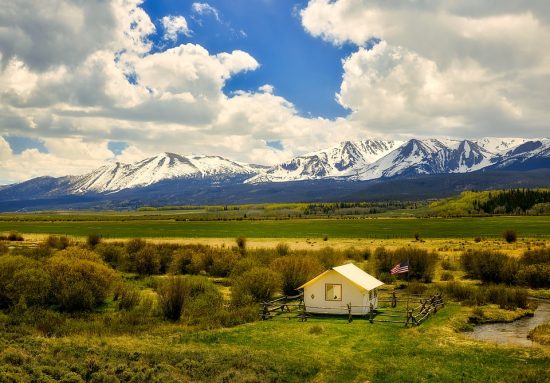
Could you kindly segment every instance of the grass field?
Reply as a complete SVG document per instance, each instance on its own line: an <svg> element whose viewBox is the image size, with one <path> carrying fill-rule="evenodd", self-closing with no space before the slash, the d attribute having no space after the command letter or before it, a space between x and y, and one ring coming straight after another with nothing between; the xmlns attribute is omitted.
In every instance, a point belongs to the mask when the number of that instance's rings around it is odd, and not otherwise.
<svg viewBox="0 0 550 383"><path fill-rule="evenodd" d="M140 220L124 221L0 221L0 232L7 232L13 230L23 233L63 234L77 236L85 236L91 233L99 234L106 238L156 237L161 238L171 237L192 238L234 238L238 236L253 238L321 238L326 235L330 238L412 238L416 232L423 238L448 238L499 237L505 229L515 229L520 237L550 237L550 217L541 217L517 216L511 217L403 219L402 218L370 219L313 219L279 220L207 221Z"/></svg>
<svg viewBox="0 0 550 383"><path fill-rule="evenodd" d="M46 338L29 334L15 336L6 331L0 341L0 363L5 378L14 377L51 377L53 381L80 382L83 376L94 382L134 381L151 382L203 381L208 382L489 382L548 382L549 348L516 348L475 341L453 330L453 323L465 316L464 307L451 303L420 327L406 329L397 325L372 324L360 319L348 324L346 320L331 318L321 318L302 323L296 320L279 320L251 323L233 328L205 331L197 331L183 325L163 324L147 329L135 337L129 334L83 333L56 338Z"/></svg>

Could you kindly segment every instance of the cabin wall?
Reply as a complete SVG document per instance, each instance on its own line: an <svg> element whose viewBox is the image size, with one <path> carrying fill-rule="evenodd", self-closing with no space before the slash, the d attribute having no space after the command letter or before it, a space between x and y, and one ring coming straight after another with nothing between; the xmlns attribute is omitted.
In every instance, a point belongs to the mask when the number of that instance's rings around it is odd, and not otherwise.
<svg viewBox="0 0 550 383"><path fill-rule="evenodd" d="M304 303L306 307L306 311L312 313L337 314L348 314L347 304L349 303L353 306L364 306L362 307L352 307L352 315L363 315L369 312L369 303L368 290L364 294L359 287L351 282L340 274L334 271L332 271L310 285L304 288ZM342 301L329 301L325 300L325 283L342 284Z"/></svg>

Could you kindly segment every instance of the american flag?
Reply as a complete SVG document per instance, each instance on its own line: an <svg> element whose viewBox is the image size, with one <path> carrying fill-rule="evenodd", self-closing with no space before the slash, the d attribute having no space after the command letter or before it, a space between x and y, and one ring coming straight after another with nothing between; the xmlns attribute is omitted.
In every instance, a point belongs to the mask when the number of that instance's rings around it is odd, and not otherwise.
<svg viewBox="0 0 550 383"><path fill-rule="evenodd" d="M407 260L396 265L390 270L390 274L396 274L405 273L409 271L409 261Z"/></svg>

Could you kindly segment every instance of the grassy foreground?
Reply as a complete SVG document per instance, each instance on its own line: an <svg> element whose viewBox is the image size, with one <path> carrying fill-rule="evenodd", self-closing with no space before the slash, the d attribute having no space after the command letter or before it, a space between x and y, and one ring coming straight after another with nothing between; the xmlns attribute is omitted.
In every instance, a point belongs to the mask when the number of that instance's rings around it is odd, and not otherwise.
<svg viewBox="0 0 550 383"><path fill-rule="evenodd" d="M550 378L547 368L550 362L550 351L546 348L523 349L476 342L453 330L453 324L464 319L465 309L455 304L450 304L420 327L407 329L395 325L373 324L358 319L349 324L344 320L327 318L310 320L304 323L293 320L278 320L253 323L232 328L209 331L197 331L185 326L165 324L145 331L137 336L121 335L91 336L84 334L55 338L44 338L36 335L4 332L0 340L0 382L50 381L79 382L86 380L96 382L134 381L149 382L211 381L216 382L244 381L249 382L463 382L547 382Z"/></svg>
<svg viewBox="0 0 550 383"><path fill-rule="evenodd" d="M515 229L520 237L550 237L550 221L548 217L515 216L508 217L407 219L403 218L371 219L303 219L279 220L204 221L148 220L145 216L143 220L77 221L0 221L0 233L13 230L23 233L61 234L75 236L85 236L91 233L99 234L105 238L159 237L204 238L234 238L241 235L250 238L321 238L326 235L330 238L412 238L416 232L423 238L451 238L500 237L505 229Z"/></svg>

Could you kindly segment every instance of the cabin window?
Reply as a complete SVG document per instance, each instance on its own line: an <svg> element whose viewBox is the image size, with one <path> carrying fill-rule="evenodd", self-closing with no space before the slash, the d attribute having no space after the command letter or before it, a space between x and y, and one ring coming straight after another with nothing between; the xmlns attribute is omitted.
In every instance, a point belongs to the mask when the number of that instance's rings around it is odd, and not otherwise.
<svg viewBox="0 0 550 383"><path fill-rule="evenodd" d="M342 285L340 284L325 284L325 300L328 301L341 301L342 299Z"/></svg>

